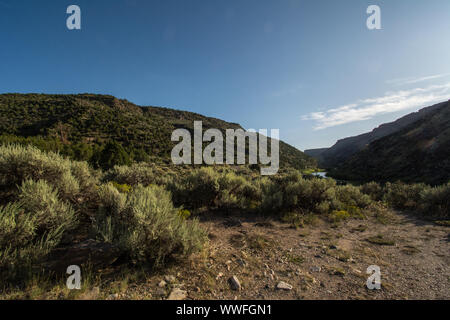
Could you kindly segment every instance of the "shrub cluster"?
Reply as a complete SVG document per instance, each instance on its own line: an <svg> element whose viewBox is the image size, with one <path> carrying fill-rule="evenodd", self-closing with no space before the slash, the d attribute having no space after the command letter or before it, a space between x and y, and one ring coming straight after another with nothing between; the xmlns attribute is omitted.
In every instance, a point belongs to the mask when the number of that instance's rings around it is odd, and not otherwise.
<svg viewBox="0 0 450 320"><path fill-rule="evenodd" d="M429 217L450 217L450 183L440 186L433 187L428 185L422 184L389 183L387 183L384 187L384 195L383 199L391 206L397 209L404 210L408 210L421 213Z"/></svg>
<svg viewBox="0 0 450 320"><path fill-rule="evenodd" d="M80 201L85 197L92 195L97 181L96 173L90 169L87 163L68 160L60 155L52 152L46 153L32 146L5 145L0 147L0 188L4 191L15 191L20 184L27 179L40 180L44 180L58 190L58 194L64 199L68 199L75 202Z"/></svg>
<svg viewBox="0 0 450 320"><path fill-rule="evenodd" d="M360 187L360 191L370 196L373 200L382 201L394 209L405 210L422 214L431 218L435 218L439 217L444 218L450 216L450 183L439 186L430 186L422 183L416 184L408 184L400 182L392 183L388 182L383 186L375 182L371 182L365 184Z"/></svg>
<svg viewBox="0 0 450 320"><path fill-rule="evenodd" d="M305 179L299 174L288 174L287 176L271 180L266 180L262 183L263 199L261 206L262 210L266 211L285 212L299 212L304 214L311 213L328 214L336 210L349 210L354 207L359 208L364 208L369 205L371 201L370 197L360 192L359 188L350 185L342 186L338 186L334 180L317 178Z"/></svg>
<svg viewBox="0 0 450 320"><path fill-rule="evenodd" d="M0 191L2 195L0 210L0 267L14 268L25 263L32 264L45 257L53 248L70 242L89 228L93 229L107 241L112 242L121 248L126 255L138 262L152 260L154 264L161 264L170 254L188 254L200 248L206 239L196 220L188 220L189 214L174 207L169 192L162 187L152 185L145 187L139 183L156 183L150 176L149 171L144 169L145 165L129 167L116 167L106 174L118 180L132 184L114 182L101 185L98 172L91 169L86 162L72 161L52 152L46 153L32 146L4 145L0 147ZM151 177L162 177L161 172L151 171Z"/></svg>
<svg viewBox="0 0 450 320"><path fill-rule="evenodd" d="M161 187L153 185L146 187L139 184L128 193L121 193L111 184L105 184L98 190L101 202L99 213L96 219L96 229L104 241L112 242L119 246L123 253L136 262L141 263L151 262L156 266L161 265L167 257L177 254L187 255L201 248L206 238L206 234L199 226L197 220L186 220L173 205L170 193Z"/></svg>
<svg viewBox="0 0 450 320"><path fill-rule="evenodd" d="M171 172L164 171L153 163L145 163L134 163L129 166L116 166L106 172L103 179L105 182L114 181L120 184L124 184L133 186L139 184L146 186L153 184L160 185L168 185L172 178L174 174Z"/></svg>
<svg viewBox="0 0 450 320"><path fill-rule="evenodd" d="M200 209L230 211L258 212L283 217L295 225L300 225L317 214L327 215L332 221L337 222L352 217L363 217L362 210L375 201L382 201L395 209L415 211L431 217L448 217L450 212L450 183L437 187L419 184L387 183L383 186L373 182L361 186L339 185L332 179L311 178L303 177L297 170L285 170L272 177L262 177L248 168L218 167L186 168L176 168L145 163L135 163L129 166L116 166L103 173L93 169L85 162L72 161L54 152L45 153L33 146L1 145L0 153L0 267L35 261L43 257L54 248L72 240L72 236L91 228L99 239L117 245L125 256L137 263L151 263L157 267L173 255L187 255L201 248L206 240L205 233L195 219L191 219L191 209L195 213Z"/></svg>
<svg viewBox="0 0 450 320"><path fill-rule="evenodd" d="M197 209L205 207L209 208L234 209L243 209L252 210L256 208L258 202L261 198L261 192L257 182L236 174L232 171L226 169L221 171L213 169L212 167L205 167L200 169L192 170L186 175L177 179L173 179L168 185L168 189L172 191L175 203L191 209Z"/></svg>
<svg viewBox="0 0 450 320"><path fill-rule="evenodd" d="M0 208L0 266L9 266L16 267L19 263L24 264L28 264L45 256L48 252L59 244L64 233L74 229L78 222L75 212L71 205L67 202L62 200L58 197L58 191L43 180L36 181L30 180L26 180L22 184L18 192L18 201L10 203Z"/></svg>

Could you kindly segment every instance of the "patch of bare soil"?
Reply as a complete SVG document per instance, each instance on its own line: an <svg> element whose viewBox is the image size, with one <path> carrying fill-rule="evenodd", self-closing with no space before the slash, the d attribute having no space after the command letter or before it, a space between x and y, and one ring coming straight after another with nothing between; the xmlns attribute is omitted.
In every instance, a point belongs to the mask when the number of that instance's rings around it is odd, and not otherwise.
<svg viewBox="0 0 450 320"><path fill-rule="evenodd" d="M192 299L450 299L450 254L449 228L420 220L414 217L388 212L382 218L373 216L363 220L348 220L336 225L319 219L313 224L297 229L279 221L260 218L212 216L203 220L202 225L209 230L210 244L206 251L183 264L170 267L165 273L151 276L142 284L131 286L123 293L114 297L119 299L138 298L166 299L172 291L182 292L181 298ZM381 270L381 290L370 290L366 287L367 267L377 265Z"/></svg>

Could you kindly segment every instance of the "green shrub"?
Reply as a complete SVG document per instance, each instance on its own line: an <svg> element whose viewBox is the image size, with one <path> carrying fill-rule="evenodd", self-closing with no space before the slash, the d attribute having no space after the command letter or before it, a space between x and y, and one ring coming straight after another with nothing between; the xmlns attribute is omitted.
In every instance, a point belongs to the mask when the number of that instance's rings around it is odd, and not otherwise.
<svg viewBox="0 0 450 320"><path fill-rule="evenodd" d="M75 213L71 206L67 203L59 199L57 190L47 184L43 179L36 182L32 180L28 180L23 182L19 190L19 201L0 208L0 246L1 250L0 259L0 265L9 265L14 267L27 262L32 262L46 255L48 252L59 244L64 233L73 229L77 224Z"/></svg>
<svg viewBox="0 0 450 320"><path fill-rule="evenodd" d="M384 193L383 188L379 183L375 182L364 183L360 188L361 192L368 195L375 201L381 201L383 198Z"/></svg>
<svg viewBox="0 0 450 320"><path fill-rule="evenodd" d="M175 179L169 184L168 189L174 194L174 202L178 205L182 205L192 209L196 209L206 207L210 208L233 209L245 209L252 210L258 207L262 197L259 181L250 177L244 178L244 176L238 175L232 171L227 169L219 170L209 167L194 170L179 179Z"/></svg>
<svg viewBox="0 0 450 320"><path fill-rule="evenodd" d="M120 184L114 181L111 182L111 183L118 191L122 193L126 193L130 192L132 187L130 185L126 184Z"/></svg>
<svg viewBox="0 0 450 320"><path fill-rule="evenodd" d="M100 217L109 215L113 216L115 215L119 215L123 209L125 205L126 199L126 194L120 193L118 189L111 183L107 183L107 184L100 186L98 190L98 194L100 203L99 209Z"/></svg>
<svg viewBox="0 0 450 320"><path fill-rule="evenodd" d="M328 214L336 210L350 210L355 211L355 215L360 217L361 215L359 208L366 208L371 202L370 196L361 193L359 188L351 185L337 186L335 180L331 179L321 179L317 178L303 179L300 174L293 172L273 178L266 178L261 181L262 200L261 205L261 210L265 212L275 212L276 214L291 213L291 212L303 214L311 213ZM357 207L360 213L356 213Z"/></svg>
<svg viewBox="0 0 450 320"><path fill-rule="evenodd" d="M34 237L36 233L36 226L34 217L30 213L26 213L19 203L10 203L5 206L0 208L0 248L4 249L10 247L16 249L21 246L26 246Z"/></svg>
<svg viewBox="0 0 450 320"><path fill-rule="evenodd" d="M201 248L206 238L205 232L199 226L197 221L187 221L180 216L177 209L173 206L169 192L158 186L145 187L141 185L136 186L129 194L121 194L110 184L100 187L99 194L102 204L96 227L103 239L117 244L125 254L138 263L147 263L151 262L156 266L163 264L166 258L175 254L187 255Z"/></svg>
<svg viewBox="0 0 450 320"><path fill-rule="evenodd" d="M23 182L19 190L19 200L24 210L32 215L36 224L37 229L46 232L53 229L62 228L62 230L68 230L73 228L77 224L75 213L70 204L60 200L58 197L58 191L43 180L36 181L28 180Z"/></svg>
<svg viewBox="0 0 450 320"><path fill-rule="evenodd" d="M149 163L135 163L130 166L116 166L105 173L104 182L114 181L120 184L126 184L132 186L140 184L147 186L151 184L162 185L168 185L172 177L172 174L169 174L156 166L156 165Z"/></svg>
<svg viewBox="0 0 450 320"><path fill-rule="evenodd" d="M364 208L368 206L372 201L370 197L366 194L362 193L359 188L351 185L346 185L342 186L336 186L336 197L339 202L343 204L343 206L347 208L350 207Z"/></svg>
<svg viewBox="0 0 450 320"><path fill-rule="evenodd" d="M260 184L262 195L262 199L260 207L261 211L273 214L277 214L283 210L283 190L281 186L268 178L263 178Z"/></svg>
<svg viewBox="0 0 450 320"><path fill-rule="evenodd" d="M335 189L336 185L334 180L328 179L315 179L308 180L300 178L295 178L291 175L287 177L288 181L274 181L268 186L264 186L263 205L267 208L267 204L271 203L272 210L279 210L283 212L295 211L321 213L327 213L333 206L335 199Z"/></svg>
<svg viewBox="0 0 450 320"><path fill-rule="evenodd" d="M181 218L185 220L189 218L191 216L191 212L188 210L184 209L180 209L178 212L178 214Z"/></svg>
<svg viewBox="0 0 450 320"><path fill-rule="evenodd" d="M219 180L220 174L210 167L204 167L191 172L179 182L176 182L172 188L176 204L182 204L193 209L205 207L214 207L216 199L218 198L220 190Z"/></svg>
<svg viewBox="0 0 450 320"><path fill-rule="evenodd" d="M85 162L77 162L71 161L55 153L50 152L46 153L32 146L8 145L0 146L0 186L7 190L13 190L24 181L28 179L39 180L44 180L58 189L59 195L64 199L69 199L75 203L80 196L85 196L92 195L98 180L93 172Z"/></svg>
<svg viewBox="0 0 450 320"><path fill-rule="evenodd" d="M115 141L110 141L105 144L100 153L94 156L98 159L94 159L94 163L95 161L99 167L105 170L112 168L117 165L121 166L122 165L131 165L131 159L129 155L122 146L121 144Z"/></svg>
<svg viewBox="0 0 450 320"><path fill-rule="evenodd" d="M430 187L424 184L416 184L394 183L386 183L385 188L385 192L384 199L388 204L396 209L405 210L416 210L420 207L422 200L422 193L430 188Z"/></svg>
<svg viewBox="0 0 450 320"><path fill-rule="evenodd" d="M232 209L251 209L252 205L260 201L261 197L260 189L256 181L248 181L243 176L239 176L232 172L223 172L218 180L219 188L219 193L215 205L221 208Z"/></svg>
<svg viewBox="0 0 450 320"><path fill-rule="evenodd" d="M336 222L340 222L344 220L346 220L351 217L351 215L348 211L344 210L335 210L331 212L329 216L332 221L336 223Z"/></svg>
<svg viewBox="0 0 450 320"><path fill-rule="evenodd" d="M326 213L333 204L335 197L336 181L329 179L321 179L316 178L309 180L302 180L291 186L286 189L287 197L285 201L289 204L299 207L310 212L321 213Z"/></svg>
<svg viewBox="0 0 450 320"><path fill-rule="evenodd" d="M435 217L450 217L450 183L447 183L446 185L430 188L423 190L421 196L422 200L421 201L420 210L423 214Z"/></svg>
<svg viewBox="0 0 450 320"><path fill-rule="evenodd" d="M94 170L89 166L87 162L71 161L70 164L70 171L72 176L77 180L79 187L79 196L82 196L84 198L90 198L96 194L96 189L99 184L99 172Z"/></svg>

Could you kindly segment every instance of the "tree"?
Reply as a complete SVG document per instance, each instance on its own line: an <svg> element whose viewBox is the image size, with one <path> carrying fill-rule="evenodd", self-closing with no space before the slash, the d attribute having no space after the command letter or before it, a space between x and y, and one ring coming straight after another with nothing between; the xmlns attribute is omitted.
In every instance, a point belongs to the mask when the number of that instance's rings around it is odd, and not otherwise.
<svg viewBox="0 0 450 320"><path fill-rule="evenodd" d="M121 144L114 141L109 141L104 147L101 151L99 155L98 164L101 168L106 170L112 168L116 165L130 165L131 161L130 157Z"/></svg>

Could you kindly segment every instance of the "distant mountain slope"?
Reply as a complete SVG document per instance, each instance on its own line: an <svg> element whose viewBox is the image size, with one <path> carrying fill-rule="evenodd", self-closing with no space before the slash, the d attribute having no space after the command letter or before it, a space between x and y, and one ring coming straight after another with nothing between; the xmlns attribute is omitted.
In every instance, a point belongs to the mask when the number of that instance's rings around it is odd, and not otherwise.
<svg viewBox="0 0 450 320"><path fill-rule="evenodd" d="M239 124L231 123L218 119L204 116L190 112L158 107L146 107L138 106L126 100L118 99L112 96L89 94L67 95L25 94L1 94L0 99L0 135L12 135L22 137L33 137L38 136L57 140L66 145L78 143L101 146L108 141L117 141L129 152L136 150L144 150L149 156L168 159L174 144L171 140L171 134L175 128L192 128L194 119L203 121L203 128L233 129L242 128ZM315 167L315 160L288 144L280 142L280 163L282 167L292 167L300 169Z"/></svg>
<svg viewBox="0 0 450 320"><path fill-rule="evenodd" d="M390 181L401 180L407 182L423 182L433 184L447 183L450 179L450 101L422 110L398 120L393 123L411 122L398 131L371 142L368 146L334 169L329 173L334 177L342 179L361 181ZM387 127L387 132L393 129ZM411 118L417 121L410 122Z"/></svg>
<svg viewBox="0 0 450 320"><path fill-rule="evenodd" d="M314 149L310 149L304 150L304 153L316 159L321 159L321 155L326 151L330 149L328 148L318 148Z"/></svg>
<svg viewBox="0 0 450 320"><path fill-rule="evenodd" d="M305 150L305 153L317 159L320 166L327 168L331 168L339 165L352 157L356 153L367 147L371 142L399 131L422 118L435 111L447 103L445 102L421 109L417 112L411 113L393 122L383 124L371 131L360 135L339 140L336 144L329 148Z"/></svg>

